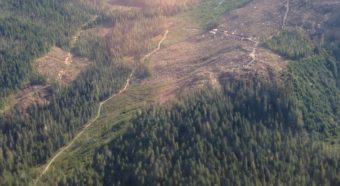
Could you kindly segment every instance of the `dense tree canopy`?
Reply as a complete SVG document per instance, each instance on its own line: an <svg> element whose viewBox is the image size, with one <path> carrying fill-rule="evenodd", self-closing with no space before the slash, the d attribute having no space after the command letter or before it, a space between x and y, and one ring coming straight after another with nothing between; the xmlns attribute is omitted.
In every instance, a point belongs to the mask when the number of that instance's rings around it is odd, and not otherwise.
<svg viewBox="0 0 340 186"><path fill-rule="evenodd" d="M83 170L79 170L79 174L63 180L59 184L112 185L255 185L336 185L340 183L340 170L339 157L331 155L324 144L317 142L303 128L298 125L299 120L295 105L283 91L274 86L254 82L250 83L225 84L225 93L208 90L198 93L168 108L154 107L146 108L131 121L131 126L127 133L101 148L94 154L92 166ZM96 170L94 174L90 169Z"/></svg>
<svg viewBox="0 0 340 186"><path fill-rule="evenodd" d="M57 150L71 139L87 122L97 110L98 103L124 87L131 70L120 63L118 58L112 58L108 52L106 43L103 39L88 46L89 53L94 54L90 57L94 62L88 69L81 73L76 80L66 88L55 84L49 88L51 98L48 105L31 105L25 113L19 113L15 109L8 113L0 115L0 185L22 185L32 179L31 168L43 163ZM50 0L44 1L34 0L32 1L1 1L3 11L0 16L0 99L11 93L29 80L33 83L43 83L46 82L34 73L31 64L35 59L48 51L53 44L67 49L73 34L88 21L93 11L85 11L80 4L75 5L68 1L58 1ZM21 175L20 179L16 178Z"/></svg>
<svg viewBox="0 0 340 186"><path fill-rule="evenodd" d="M19 88L32 77L33 73L31 68L31 64L35 59L48 51L54 45L65 48L69 48L69 40L79 27L86 23L94 13L91 9L83 7L79 2L74 4L69 1L63 0L62 1L48 0L43 1L37 0L28 1L24 0L15 1L7 0L1 1L0 12L0 93L0 105L3 98L16 89Z"/></svg>
<svg viewBox="0 0 340 186"><path fill-rule="evenodd" d="M127 132L99 148L91 156L89 163L78 169L74 174L58 178L60 185L259 185L340 185L340 163L339 153L332 150L339 145L340 125L340 74L340 40L336 33L328 34L324 46L316 46L304 31L299 29L286 29L265 42L264 46L290 60L287 71L287 78L283 84L265 83L260 79L252 77L246 78L242 81L221 76L220 81L223 90L214 90L210 86L169 106L146 106L131 119L113 127L111 132L116 132L121 125L128 126ZM31 66L33 61L48 51L54 45L69 51L78 56L90 59L94 62L85 70L66 88L53 83L49 89L51 97L47 105L31 105L24 114L14 109L7 113L0 115L0 185L24 185L29 183L34 176L33 168L45 163L55 152L70 141L97 111L97 104L123 88L132 70L120 62L125 56L137 63L151 48L150 39L163 32L165 28L163 23L166 17L181 11L177 3L184 3L186 9L188 1L169 1L151 8L146 0L138 1L147 7L142 12L134 11L124 13L100 14L93 22L86 24L98 12L82 4L80 0L0 0L0 106L4 98L21 88L24 84L33 83L45 85L45 79L35 73ZM249 2L249 0L235 1L237 0L224 1L203 1L200 7L191 11L194 16L201 16L201 26L207 29L215 27L221 16L228 9L234 8ZM103 23L115 26L104 38L89 34L82 37L72 44L72 38L78 30ZM148 68L142 64L135 64L134 78L144 79L150 75ZM339 28L338 20L335 19L329 27ZM222 4L211 12L211 7Z"/></svg>

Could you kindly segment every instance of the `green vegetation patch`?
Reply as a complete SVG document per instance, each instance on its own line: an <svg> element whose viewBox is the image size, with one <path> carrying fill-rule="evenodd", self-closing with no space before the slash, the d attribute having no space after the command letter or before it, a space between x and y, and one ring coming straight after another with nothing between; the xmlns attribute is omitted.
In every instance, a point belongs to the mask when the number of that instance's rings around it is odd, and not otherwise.
<svg viewBox="0 0 340 186"><path fill-rule="evenodd" d="M240 7L251 1L252 0L203 0L198 6L197 8L193 9L190 13L195 20L198 21L201 27L208 30L211 29L215 28L218 24L220 20L226 12Z"/></svg>
<svg viewBox="0 0 340 186"><path fill-rule="evenodd" d="M289 69L293 86L293 94L295 95L300 108L302 110L304 123L305 127L310 130L315 130L328 133L334 136L339 129L340 113L340 92L336 85L336 77L334 73L336 68L336 63L333 58L332 58L325 53L318 55L314 55L299 61L292 61L289 65Z"/></svg>
<svg viewBox="0 0 340 186"><path fill-rule="evenodd" d="M289 72L290 78L288 81L291 92L292 99L295 99L296 102L300 111L300 119L303 123L304 127L310 131L317 131L330 136L333 136L337 134L340 128L338 124L340 120L340 92L337 86L338 69L340 64L329 54L322 48L317 48L302 29L287 29L282 31L277 35L265 42L264 45L279 54L292 60L289 64Z"/></svg>
<svg viewBox="0 0 340 186"><path fill-rule="evenodd" d="M89 185L226 185L252 185L256 183L260 185L292 185L296 184L303 185L336 185L340 183L339 174L339 157L327 156L322 145L312 140L309 135L302 130L296 130L296 117L292 104L283 91L267 85L254 82L225 84L224 93L209 89L184 99L175 105L166 108L152 106L137 114L131 122L131 126L127 132L96 151L91 166L81 170L77 175L59 181L59 185L70 185L74 184Z"/></svg>
<svg viewBox="0 0 340 186"><path fill-rule="evenodd" d="M279 34L268 40L264 43L264 46L285 57L294 60L298 60L311 55L314 53L315 46L312 42L304 32L303 30L299 29L288 29L281 31Z"/></svg>
<svg viewBox="0 0 340 186"><path fill-rule="evenodd" d="M0 73L0 103L3 96L4 98L8 92L21 86L22 82L28 79L28 78L32 73L32 71L30 63L33 59L47 51L50 46L52 45L48 37L48 33L40 29L38 26L26 23L16 18L0 18L0 66L1 64Z"/></svg>
<svg viewBox="0 0 340 186"><path fill-rule="evenodd" d="M76 55L76 56L83 57L93 60L103 60L101 61L108 60L109 59L105 59L105 55L109 57L109 52L106 47L106 43L104 39L94 34L86 34L79 38L75 44L75 47L72 49L72 53Z"/></svg>

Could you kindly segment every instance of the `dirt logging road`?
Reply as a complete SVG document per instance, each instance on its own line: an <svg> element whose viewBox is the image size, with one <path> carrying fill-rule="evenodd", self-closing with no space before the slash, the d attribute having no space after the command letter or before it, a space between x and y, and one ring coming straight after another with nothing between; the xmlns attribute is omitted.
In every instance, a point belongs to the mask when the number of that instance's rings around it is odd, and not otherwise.
<svg viewBox="0 0 340 186"><path fill-rule="evenodd" d="M34 185L37 185L43 175L48 171L50 167L60 155L61 155L72 146L75 142L91 125L95 123L99 117L100 117L102 108L104 104L116 96L121 94L126 91L130 83L130 81L133 75L133 72L131 72L128 78L124 87L117 93L113 95L109 98L101 102L100 102L97 113L96 117L91 120L73 139L67 146L61 148L57 154L51 159L49 161L44 169L34 183Z"/></svg>
<svg viewBox="0 0 340 186"><path fill-rule="evenodd" d="M125 92L128 88L130 84L130 82L134 74L134 70L133 70L126 81L125 86L117 93L108 98L100 103L98 108L97 115L75 136L69 144L61 148L58 153L53 156L48 162L43 170L34 182L35 186L39 184L40 179L44 176L51 166L66 150L70 149L70 148L81 135L91 126L98 120L101 115L101 110L105 103L117 96ZM145 60L155 53L156 52L161 49L161 44L165 41L169 32L167 29L163 37L158 44L158 47L154 50L147 54L143 57L143 60Z"/></svg>
<svg viewBox="0 0 340 186"><path fill-rule="evenodd" d="M286 5L286 10L283 20L282 24L282 28L283 30L286 25L287 20L290 9L290 0L287 0Z"/></svg>
<svg viewBox="0 0 340 186"><path fill-rule="evenodd" d="M43 170L34 182L34 185L37 185L42 177L44 176L51 166L56 160L59 157L74 144L77 139L79 139L82 134L91 126L96 122L101 115L101 111L104 104L113 98L125 92L128 88L130 86L130 82L134 74L134 69L130 74L126 81L125 86L117 93L113 95L107 99L101 102L100 103L98 108L97 115L87 124L85 126L72 140L69 144L61 148L58 153L55 154L48 162ZM247 41L254 44L251 51L249 55L250 61L244 66L249 66L257 60L257 51L260 42L258 38L254 37L250 37L236 34L235 32L224 31L223 34L226 37L230 37L242 41ZM141 59L141 63L143 63L154 54L160 50L162 44L167 38L169 31L170 30L166 30L162 38L159 42L157 46L154 50L147 54ZM285 27L290 9L290 0L287 0L285 5L286 9L282 22L282 30ZM68 64L71 62L70 56L69 55L65 61L66 64ZM78 39L79 35L77 34L74 38L72 43L74 44ZM221 4L225 1L222 0L220 4ZM214 31L214 35L215 35L217 31Z"/></svg>
<svg viewBox="0 0 340 186"><path fill-rule="evenodd" d="M141 60L142 63L147 59L150 57L155 53L161 49L161 46L162 44L166 39L169 32L169 30L166 30L162 38L158 44L157 48L152 51L144 56Z"/></svg>

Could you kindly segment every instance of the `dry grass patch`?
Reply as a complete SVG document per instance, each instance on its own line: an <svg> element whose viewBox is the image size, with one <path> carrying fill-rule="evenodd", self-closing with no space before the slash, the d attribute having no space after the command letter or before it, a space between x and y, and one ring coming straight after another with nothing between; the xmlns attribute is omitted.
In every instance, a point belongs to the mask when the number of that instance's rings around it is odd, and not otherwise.
<svg viewBox="0 0 340 186"><path fill-rule="evenodd" d="M37 60L34 66L36 70L46 78L48 82L52 82L56 81L63 85L67 85L77 78L80 72L86 68L91 62L87 59L75 57L70 53L59 48L55 47L48 53L43 57Z"/></svg>

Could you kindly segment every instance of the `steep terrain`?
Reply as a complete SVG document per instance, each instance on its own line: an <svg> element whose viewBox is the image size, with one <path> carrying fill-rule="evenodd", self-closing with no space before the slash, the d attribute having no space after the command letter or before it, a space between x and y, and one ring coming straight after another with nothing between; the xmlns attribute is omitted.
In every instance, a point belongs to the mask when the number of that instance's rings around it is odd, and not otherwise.
<svg viewBox="0 0 340 186"><path fill-rule="evenodd" d="M219 26L205 33L198 35L194 35L185 41L174 44L164 48L150 59L149 65L152 75L145 83L156 84L166 81L171 83L167 89L159 95L162 102L184 93L188 90L188 92L196 87L201 87L208 82L212 83L217 87L219 86L218 79L222 76L238 77L240 79L245 76L257 76L268 81L280 81L286 69L287 63L285 59L258 45L262 40L276 34L282 27L287 12L281 1L270 0L272 1L253 1L241 8L229 12L221 22ZM273 14L267 12L272 9Z"/></svg>
<svg viewBox="0 0 340 186"><path fill-rule="evenodd" d="M80 183L92 185L101 184L114 184L119 179L123 185L135 183L153 185L164 179L173 183L206 185L212 183L248 184L252 182L289 184L283 177L273 176L283 171L287 176L296 169L301 170L291 183L312 184L336 184L338 179L336 176L338 151L337 138L333 134L320 143L307 137L303 139L298 138L304 127L323 136L326 130L320 130L321 125L327 126L327 131L337 132L329 128L336 127L337 119L327 112L324 116L317 114L313 117L307 114L311 106L309 101L303 101L303 94L296 83L292 86L290 78L299 78L304 76L296 69L305 68L308 72L312 66L303 68L304 62L290 62L297 55L307 57L314 52L315 44L309 39L310 35L303 32L297 35L290 20L291 12L296 6L289 1L274 1L254 0L235 10L230 11L220 18L217 26L205 31L207 22L195 24L186 21L197 17L195 11L167 18L168 38L157 36L156 41L164 41L164 45L154 44L155 50L146 55L149 59L141 58L147 65L146 70L150 74L141 80L134 80L130 89L123 95L109 102L104 115L78 140L77 145L65 152L42 181L46 183L58 182L64 184L73 184ZM161 133L166 131L162 126L165 120L179 126L180 121L161 116L157 120L155 115L148 113L157 111L146 111L130 122L131 116L135 112L140 113L142 107L153 102L170 104L181 96L188 95L193 91L204 88L207 83L226 92L227 96L238 97L240 102L234 104L247 106L229 112L236 112L250 122L241 123L246 126L250 123L273 135L273 139L267 139L268 143L276 140L275 145L285 144L290 154L265 154L266 157L278 156L295 159L290 161L278 158L274 161L283 163L285 170L270 166L255 158L252 166L254 173L241 173L247 165L243 165L229 174L252 175L254 180L245 179L241 182L233 177L228 180L207 179L208 173L200 175L198 171L207 171L205 166L213 163L206 160L201 159L201 168L193 167L195 163L187 164L177 161L178 166L187 166L198 172L183 174L186 168L171 172L174 168L169 162L160 169L158 161L165 161L163 155L170 159L177 157L168 153L171 147L162 145L151 146L154 137L143 135L152 131L147 125ZM308 156L312 153L300 154L294 145L296 140L309 145L304 152L317 151L319 161L334 162L330 164L322 163L328 174L311 173L312 167L321 166L312 162L313 157ZM193 105L210 104L197 101L206 99L206 95L195 99L184 107L180 106L162 112L178 112L178 108L186 113L179 118L195 119L199 116L198 112L215 106L184 111ZM190 139L176 139L176 133L171 133L158 136L160 142L167 135L174 135L175 141L172 145L185 146ZM299 130L279 143L274 135L285 135L286 130ZM194 123L203 128L206 121L216 124L216 119L223 115L207 117L202 124ZM272 172L263 177L257 173L262 165ZM243 88L229 90L235 82L246 81ZM156 161L150 159L143 147L154 150ZM272 44L280 40L286 37L283 48L278 49ZM319 74L328 74L328 70L321 62L314 65L324 69ZM280 123L284 129L272 131L273 123ZM290 48L285 45L299 46L303 49L293 48L294 54L289 53ZM252 160L252 155L238 157L244 161ZM252 80L270 83L263 85L253 85ZM240 93L251 87L255 88L252 93ZM302 165L297 165L297 161L303 161L298 157L307 157ZM191 178L200 176L206 178L193 182ZM333 91L332 95L337 95L332 82L329 91ZM211 178L219 174L211 173L216 169L209 167ZM330 103L321 99L325 107L332 107ZM269 148L256 144L253 149ZM152 120L153 122L140 124L140 120ZM138 141L145 141L146 145L141 147ZM258 135L254 133L241 133L248 136ZM319 99L316 94L311 94L312 99ZM236 140L229 145L241 145ZM187 155L181 155L185 161L189 161ZM277 116L286 109L285 116ZM333 76L327 76L329 81L334 81ZM268 122L271 113L276 116ZM249 101L241 102L242 98L249 98ZM237 122L232 119L228 119L224 122ZM276 94L275 91L282 91L283 95ZM317 107L314 112L323 113ZM325 120L317 124L317 118ZM203 139L208 133L200 133ZM219 161L219 153L213 155ZM225 104L231 101L216 101ZM149 167L144 162L153 162ZM146 170L155 171L147 175ZM247 139L241 144L248 145ZM321 77L313 77L316 82ZM206 158L204 153L198 158ZM260 100L255 104L252 99ZM174 127L174 131L183 129ZM136 140L130 136L139 136ZM257 153L256 158L264 154ZM129 156L129 160L120 158ZM221 108L214 108L222 113ZM141 129L137 126L146 124ZM258 125L253 122L262 121ZM127 175L134 175L134 177L125 177ZM249 152L242 150L241 154ZM189 114L197 112L195 116ZM227 138L233 141L234 137ZM77 170L73 167L82 167ZM191 133L188 137L196 135ZM216 98L211 98L213 103ZM148 157L138 156L143 154Z"/></svg>
<svg viewBox="0 0 340 186"><path fill-rule="evenodd" d="M93 62L90 68L78 69L86 64L74 67L71 52L66 52L74 47L79 31L89 26L89 20L93 24L95 14L100 13L78 1L7 1L1 1L0 31L1 45L0 60L1 66L0 79L1 83L0 96L1 113L0 118L0 171L0 185L21 185L26 184L33 179L32 174L33 167L46 161L51 154L67 143L90 118L95 112L96 105L100 102L121 89L126 81L131 70L110 57L108 53L104 53L105 42L95 47L91 46L87 47L89 53L97 55L80 56L90 58ZM43 56L55 47L59 47L56 58L64 58L55 62L62 61L62 64L51 64L50 68L54 68L59 65L72 66L76 72L67 72L72 81L66 88L54 82L58 79L47 79L33 68L34 61ZM60 70L55 76L65 77ZM49 76L54 74L43 71ZM59 69L52 69L55 73ZM20 179L16 178L20 175Z"/></svg>
<svg viewBox="0 0 340 186"><path fill-rule="evenodd" d="M3 11L0 15L0 61L3 66L0 76L3 83L0 112L0 185L254 185L339 185L340 131L340 81L339 26L337 9L340 5L337 0L212 0L208 1L192 0L185 1L177 0L158 1L134 0L73 1L45 2L33 0L34 3L1 1ZM12 65L8 61L26 49L26 54ZM17 70L14 74L26 73L17 78L7 75L12 67ZM42 27L43 23L53 23L51 28ZM14 13L18 14L14 19L8 18Z"/></svg>

